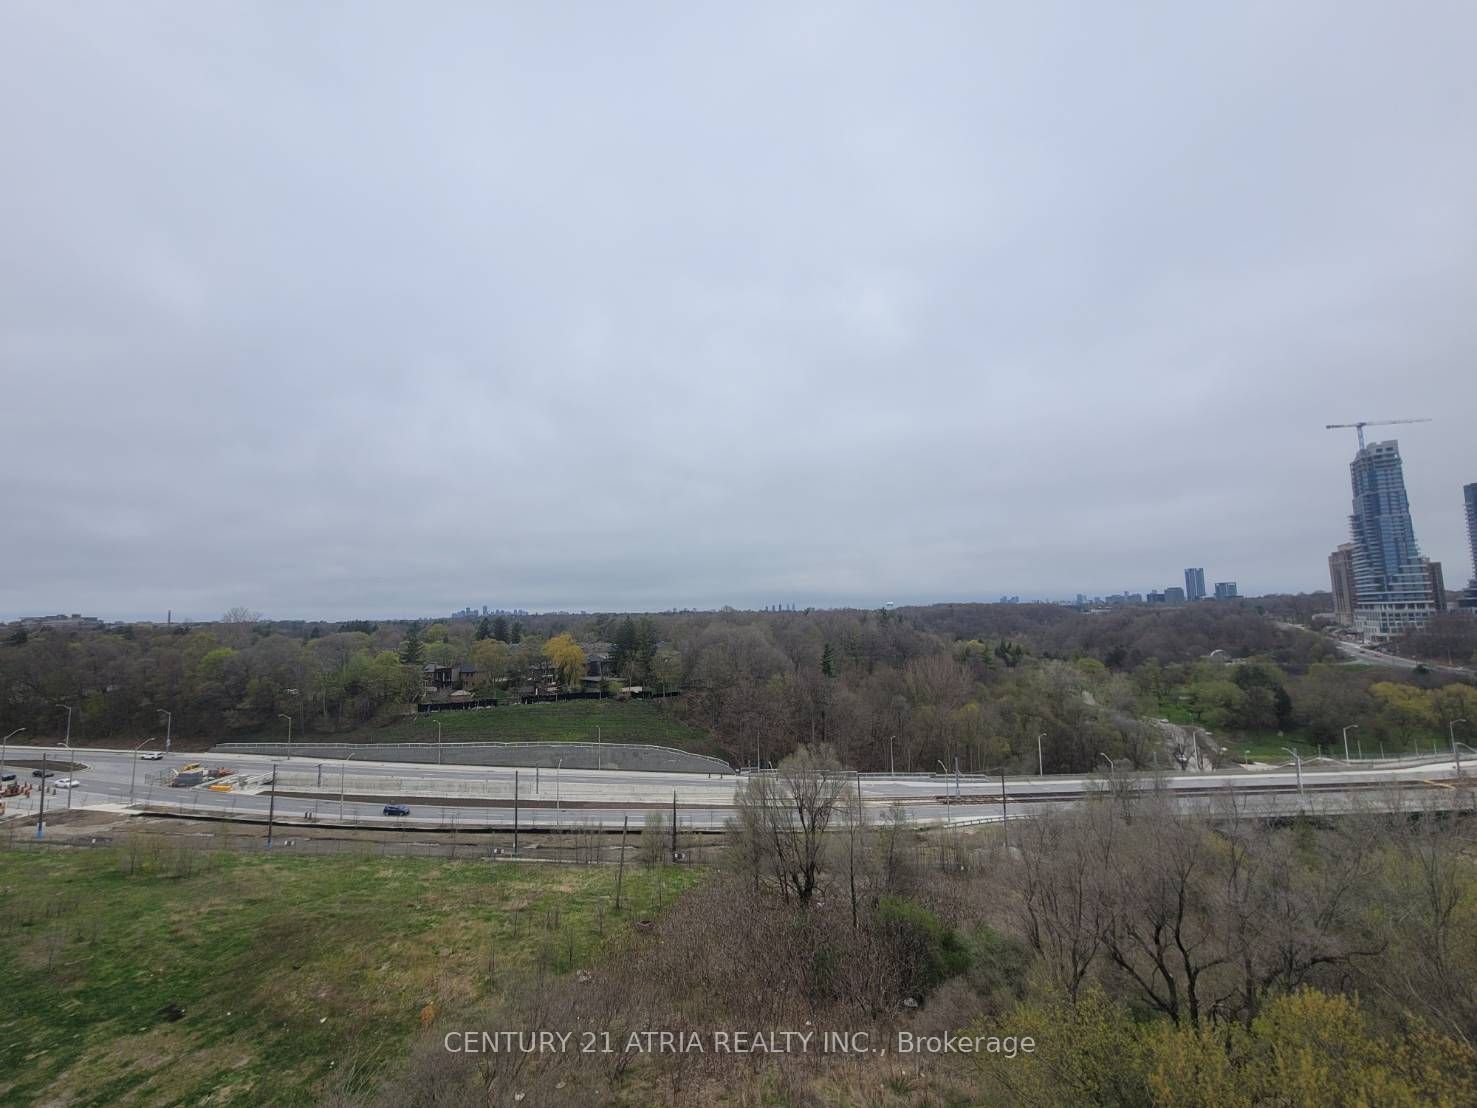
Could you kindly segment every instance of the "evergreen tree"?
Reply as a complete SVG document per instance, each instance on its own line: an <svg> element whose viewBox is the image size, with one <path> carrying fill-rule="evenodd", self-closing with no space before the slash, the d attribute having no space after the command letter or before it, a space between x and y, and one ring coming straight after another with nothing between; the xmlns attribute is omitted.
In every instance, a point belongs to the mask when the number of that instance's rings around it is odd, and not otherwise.
<svg viewBox="0 0 1477 1108"><path fill-rule="evenodd" d="M484 616L478 623L475 634L475 639L479 641L486 640L492 636L492 631L490 622L488 618Z"/></svg>
<svg viewBox="0 0 1477 1108"><path fill-rule="evenodd" d="M406 638L402 641L400 656L402 662L406 664L421 664L424 656L423 645L420 633L420 627L418 623L412 623L407 631Z"/></svg>
<svg viewBox="0 0 1477 1108"><path fill-rule="evenodd" d="M521 621L515 620L510 628L508 641L513 644L521 642L524 629Z"/></svg>
<svg viewBox="0 0 1477 1108"><path fill-rule="evenodd" d="M612 668L617 675L634 676L630 669L635 659L637 648L637 630L634 622L628 615L622 621L615 632L612 642Z"/></svg>
<svg viewBox="0 0 1477 1108"><path fill-rule="evenodd" d="M509 642L509 627L508 622L505 617L499 615L492 621L492 637L497 640L503 642Z"/></svg>
<svg viewBox="0 0 1477 1108"><path fill-rule="evenodd" d="M635 653L635 668L641 684L649 683L654 659L660 639L658 630L653 620L648 616L642 616L636 626Z"/></svg>
<svg viewBox="0 0 1477 1108"><path fill-rule="evenodd" d="M831 678L835 677L835 668L833 648L829 642L824 644L821 660L821 670L824 677Z"/></svg>

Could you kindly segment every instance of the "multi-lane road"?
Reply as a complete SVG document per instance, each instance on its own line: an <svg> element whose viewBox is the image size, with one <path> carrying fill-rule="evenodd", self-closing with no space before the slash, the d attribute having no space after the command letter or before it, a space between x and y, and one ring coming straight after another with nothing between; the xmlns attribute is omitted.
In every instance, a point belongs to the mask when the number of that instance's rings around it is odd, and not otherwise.
<svg viewBox="0 0 1477 1108"><path fill-rule="evenodd" d="M596 770L510 768L246 756L172 755L161 761L145 761L128 751L77 748L72 757L82 766L69 774L81 782L70 797L70 806L161 812L259 820L271 813L281 822L370 826L512 828L515 818L523 829L640 826L648 811L676 806L682 826L694 829L718 829L731 814L743 776ZM940 824L1000 820L1057 808L1109 788L1165 789L1180 807L1209 809L1233 802L1254 815L1291 814L1299 810L1340 811L1357 805L1438 804L1444 807L1470 804L1468 789L1458 787L1454 762L1434 759L1416 764L1378 763L1303 769L1301 785L1295 768L1156 776L1118 771L1111 775L994 778L910 775L857 775L862 798L875 811L897 804L913 822ZM193 761L234 770L227 789L168 787L169 772ZM35 785L30 768L39 763L42 749L12 746L4 769ZM40 796L8 799L6 817L35 814ZM48 813L69 806L65 789L46 796ZM391 802L409 807L408 817L386 816L382 809ZM54 762L66 752L50 747L44 751Z"/></svg>

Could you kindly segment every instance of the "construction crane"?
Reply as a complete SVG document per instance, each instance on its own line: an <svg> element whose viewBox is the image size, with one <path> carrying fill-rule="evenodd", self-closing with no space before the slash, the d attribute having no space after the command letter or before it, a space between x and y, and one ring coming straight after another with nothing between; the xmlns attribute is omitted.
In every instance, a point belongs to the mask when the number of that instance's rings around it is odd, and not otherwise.
<svg viewBox="0 0 1477 1108"><path fill-rule="evenodd" d="M1353 423L1325 425L1325 429L1346 429L1351 427L1357 430L1359 446L1361 452L1365 447L1364 427L1369 426L1377 426L1431 422L1431 418L1416 418L1373 421L1360 421Z"/></svg>

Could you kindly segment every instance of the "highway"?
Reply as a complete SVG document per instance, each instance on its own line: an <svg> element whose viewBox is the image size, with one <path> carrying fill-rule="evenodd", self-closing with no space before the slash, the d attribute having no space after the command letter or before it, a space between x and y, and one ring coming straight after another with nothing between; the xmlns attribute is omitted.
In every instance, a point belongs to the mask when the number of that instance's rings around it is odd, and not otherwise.
<svg viewBox="0 0 1477 1108"><path fill-rule="evenodd" d="M1474 672L1470 669L1452 664L1444 665L1433 662L1424 662L1386 653L1355 643L1342 640L1335 640L1340 651L1352 660L1360 661L1368 664L1407 670L1412 670L1422 667L1431 670L1445 672L1470 677Z"/></svg>
<svg viewBox="0 0 1477 1108"><path fill-rule="evenodd" d="M223 761L199 754L173 754L160 761L136 760L132 751L76 749L72 758L85 766L70 774L82 783L71 793L70 806L263 820L273 804L269 782L276 769L275 818L284 825L301 824L477 829L513 827L516 778L518 824L527 831L619 826L625 820L638 829L651 809L670 811L675 794L681 826L696 830L719 830L731 813L743 776L596 770L506 768L234 755ZM1303 811L1337 812L1361 805L1389 805L1398 787L1403 803L1470 804L1470 793L1458 787L1453 760L1432 758L1423 762L1304 765L1301 792L1294 767L1159 776L1116 770L1111 783L1121 788L1165 788L1185 810L1212 810L1234 800L1250 815L1285 815ZM990 822L1055 809L1111 787L1108 773L1085 776L1010 777L996 778L911 775L857 775L864 802L874 814L898 804L910 822L939 825ZM227 790L168 787L167 774L193 761L234 770ZM62 749L11 746L5 769L27 783L43 752L53 761L67 756ZM6 818L35 814L40 798L8 798ZM68 807L67 790L47 795L47 812ZM409 806L406 818L383 815L387 802ZM1477 772L1477 759L1467 759L1463 769Z"/></svg>

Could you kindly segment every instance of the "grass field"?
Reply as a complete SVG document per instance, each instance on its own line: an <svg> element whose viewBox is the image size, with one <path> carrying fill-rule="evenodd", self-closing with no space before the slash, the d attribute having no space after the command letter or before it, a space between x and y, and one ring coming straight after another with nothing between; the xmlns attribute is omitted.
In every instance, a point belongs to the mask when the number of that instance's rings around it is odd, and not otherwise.
<svg viewBox="0 0 1477 1108"><path fill-rule="evenodd" d="M607 944L623 942L630 920L652 915L698 876L691 870L626 866L623 912L613 912L614 868L406 859L261 857L187 848L141 839L121 848L14 850L0 852L5 957L0 982L7 1012L0 1044L0 1102L87 1105L141 1103L312 1104L331 1086L366 1089L402 1053L430 1005L467 1002L496 993L505 972L537 965L559 973L586 964Z"/></svg>
<svg viewBox="0 0 1477 1108"><path fill-rule="evenodd" d="M438 720L446 741L572 741L597 741L631 743L646 743L702 752L708 749L707 734L678 720L667 705L652 701L575 700L526 705L504 705L486 710L444 711L395 722L387 726L365 728L333 736L333 741L376 742L435 741ZM276 734L261 738L281 738Z"/></svg>

